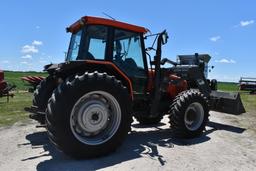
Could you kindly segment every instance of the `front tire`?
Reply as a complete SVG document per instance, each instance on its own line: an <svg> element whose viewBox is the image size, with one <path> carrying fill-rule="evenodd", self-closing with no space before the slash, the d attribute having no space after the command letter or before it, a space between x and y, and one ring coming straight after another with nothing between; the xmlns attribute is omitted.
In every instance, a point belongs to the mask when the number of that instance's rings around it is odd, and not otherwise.
<svg viewBox="0 0 256 171"><path fill-rule="evenodd" d="M131 112L131 104L128 90L115 77L107 75L106 73L101 73L96 72L92 73L86 73L82 76L78 76L71 82L64 82L55 90L48 104L47 113L47 127L50 140L61 150L65 153L75 158L91 158L105 155L115 150L122 143L130 128Z"/></svg>
<svg viewBox="0 0 256 171"><path fill-rule="evenodd" d="M173 102L170 108L169 114L170 124L172 130L175 136L179 138L193 138L198 136L201 135L208 121L209 113L208 101L206 97L200 92L195 90L188 90L184 92L183 92L179 95L177 97Z"/></svg>

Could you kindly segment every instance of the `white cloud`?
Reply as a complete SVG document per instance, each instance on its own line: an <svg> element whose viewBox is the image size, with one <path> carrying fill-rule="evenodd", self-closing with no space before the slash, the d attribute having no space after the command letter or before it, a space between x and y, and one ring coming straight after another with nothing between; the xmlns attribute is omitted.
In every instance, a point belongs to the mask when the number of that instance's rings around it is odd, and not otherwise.
<svg viewBox="0 0 256 171"><path fill-rule="evenodd" d="M254 20L248 20L246 21L240 21L240 26L243 27L253 24L254 24Z"/></svg>
<svg viewBox="0 0 256 171"><path fill-rule="evenodd" d="M221 40L221 36L215 36L213 37L212 38L211 36L210 41L217 42L220 38Z"/></svg>
<svg viewBox="0 0 256 171"><path fill-rule="evenodd" d="M21 52L24 53L38 53L38 49L33 45L26 45L22 47Z"/></svg>
<svg viewBox="0 0 256 171"><path fill-rule="evenodd" d="M27 64L29 63L25 61L23 61L19 63L23 64Z"/></svg>
<svg viewBox="0 0 256 171"><path fill-rule="evenodd" d="M1 63L6 64L10 63L9 62L8 60L3 60L5 61L1 61Z"/></svg>
<svg viewBox="0 0 256 171"><path fill-rule="evenodd" d="M28 54L20 57L23 59L32 59L32 56Z"/></svg>
<svg viewBox="0 0 256 171"><path fill-rule="evenodd" d="M30 44L32 45L24 45L21 50L22 53L27 54L38 53L39 51L37 46L43 45L43 42L41 41L35 40ZM28 58L32 58L30 57L28 57L27 55ZM26 58L26 55L24 57Z"/></svg>
<svg viewBox="0 0 256 171"><path fill-rule="evenodd" d="M224 59L216 60L215 61L215 62L220 63L234 64L236 63L236 61L232 59L228 59L222 58Z"/></svg>
<svg viewBox="0 0 256 171"><path fill-rule="evenodd" d="M39 46L43 44L43 42L41 41L34 40L32 43L32 45L37 46Z"/></svg>

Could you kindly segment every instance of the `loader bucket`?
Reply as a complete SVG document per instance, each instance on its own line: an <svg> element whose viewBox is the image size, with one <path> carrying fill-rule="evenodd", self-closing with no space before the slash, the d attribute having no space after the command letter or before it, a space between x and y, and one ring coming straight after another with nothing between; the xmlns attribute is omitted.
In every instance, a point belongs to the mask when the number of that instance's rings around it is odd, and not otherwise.
<svg viewBox="0 0 256 171"><path fill-rule="evenodd" d="M226 113L238 115L246 112L241 100L240 95L239 93L228 92L212 91L210 95L211 99L211 110Z"/></svg>

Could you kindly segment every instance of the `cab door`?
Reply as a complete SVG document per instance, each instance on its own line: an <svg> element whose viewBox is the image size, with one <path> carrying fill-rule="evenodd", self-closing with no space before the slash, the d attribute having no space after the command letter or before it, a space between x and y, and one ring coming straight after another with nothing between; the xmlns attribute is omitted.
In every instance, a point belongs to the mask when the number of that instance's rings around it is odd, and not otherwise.
<svg viewBox="0 0 256 171"><path fill-rule="evenodd" d="M134 94L144 94L147 81L147 71L146 73L147 68L145 59L145 57L143 54L143 50L144 46L141 34L124 30L119 29L115 29L114 32L113 56L113 62L131 79L133 88Z"/></svg>

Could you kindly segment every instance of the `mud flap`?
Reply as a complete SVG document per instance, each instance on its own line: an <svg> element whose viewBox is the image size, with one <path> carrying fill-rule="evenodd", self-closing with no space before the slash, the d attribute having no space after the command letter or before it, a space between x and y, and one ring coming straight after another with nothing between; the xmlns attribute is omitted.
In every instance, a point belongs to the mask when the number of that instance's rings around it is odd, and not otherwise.
<svg viewBox="0 0 256 171"><path fill-rule="evenodd" d="M211 110L216 111L232 114L238 115L246 112L240 97L240 93L226 92L212 91L210 95L211 99Z"/></svg>

